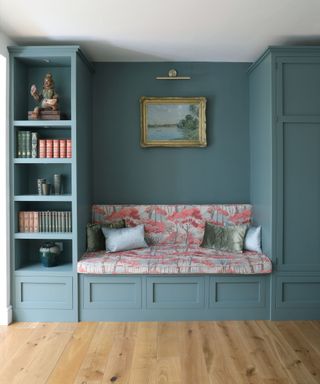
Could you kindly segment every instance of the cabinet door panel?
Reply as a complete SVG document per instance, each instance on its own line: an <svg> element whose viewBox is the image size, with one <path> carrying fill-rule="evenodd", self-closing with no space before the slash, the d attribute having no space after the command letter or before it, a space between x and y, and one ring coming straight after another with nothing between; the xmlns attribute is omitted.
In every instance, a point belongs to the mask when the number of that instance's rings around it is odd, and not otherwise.
<svg viewBox="0 0 320 384"><path fill-rule="evenodd" d="M133 276L124 277L122 276L84 276L83 280L84 288L84 308L89 309L121 308L141 308L141 278Z"/></svg>
<svg viewBox="0 0 320 384"><path fill-rule="evenodd" d="M20 276L16 278L16 302L15 306L18 308L41 309L72 309L72 298L73 294L72 285L72 277L44 276Z"/></svg>
<svg viewBox="0 0 320 384"><path fill-rule="evenodd" d="M262 276L216 276L214 277L210 277L210 297L209 304L211 308L220 307L232 308L247 307L261 307L265 305L266 287L266 278Z"/></svg>
<svg viewBox="0 0 320 384"><path fill-rule="evenodd" d="M320 278L315 276L312 277L308 276L281 276L277 278L277 307L300 307L304 308L308 307L319 308L320 302Z"/></svg>
<svg viewBox="0 0 320 384"><path fill-rule="evenodd" d="M318 58L304 58L302 63L299 59L295 59L290 58L290 62L286 62L283 60L282 65L283 87L283 115L289 116L304 115L320 115L320 63Z"/></svg>
<svg viewBox="0 0 320 384"><path fill-rule="evenodd" d="M164 276L160 277L147 277L147 307L151 309L166 308L168 309L173 308L204 308L204 277L184 276Z"/></svg>
<svg viewBox="0 0 320 384"><path fill-rule="evenodd" d="M307 124L296 123L292 124L285 124L283 132L283 196L283 263L297 265L302 264L312 266L320 266L320 195L320 124Z"/></svg>

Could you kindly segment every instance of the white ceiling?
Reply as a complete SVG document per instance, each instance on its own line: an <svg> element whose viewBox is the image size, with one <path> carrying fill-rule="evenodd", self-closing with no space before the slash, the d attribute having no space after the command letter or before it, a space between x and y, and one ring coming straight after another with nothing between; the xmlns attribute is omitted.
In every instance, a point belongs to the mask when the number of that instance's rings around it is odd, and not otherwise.
<svg viewBox="0 0 320 384"><path fill-rule="evenodd" d="M49 2L38 0L0 0L0 29L19 44L79 44L91 60L96 61L238 61L252 62L270 45L295 44L320 44L320 0L161 0L56 0Z"/></svg>

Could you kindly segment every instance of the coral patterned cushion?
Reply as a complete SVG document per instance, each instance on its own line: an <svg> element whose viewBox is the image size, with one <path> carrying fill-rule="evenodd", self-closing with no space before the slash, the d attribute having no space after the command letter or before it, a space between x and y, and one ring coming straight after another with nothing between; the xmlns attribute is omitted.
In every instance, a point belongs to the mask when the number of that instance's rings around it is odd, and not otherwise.
<svg viewBox="0 0 320 384"><path fill-rule="evenodd" d="M272 267L270 259L265 255L252 252L236 253L230 253L215 251L194 245L187 246L169 244L171 245L152 246L148 248L112 253L106 253L105 251L88 253L84 254L78 263L78 272L90 274L264 274L271 273Z"/></svg>
<svg viewBox="0 0 320 384"><path fill-rule="evenodd" d="M203 239L204 229L206 221L218 225L250 224L252 214L251 205L245 204L232 204L215 205L210 205L93 205L93 223L103 224L103 223L116 221L124 219L127 226L136 226L143 223L145 227L145 237L149 245L168 244L186 244L200 245Z"/></svg>

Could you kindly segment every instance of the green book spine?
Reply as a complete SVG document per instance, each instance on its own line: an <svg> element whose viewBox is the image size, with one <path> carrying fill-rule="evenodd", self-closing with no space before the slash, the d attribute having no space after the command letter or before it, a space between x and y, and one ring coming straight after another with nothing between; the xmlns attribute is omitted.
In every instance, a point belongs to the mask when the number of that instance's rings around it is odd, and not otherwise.
<svg viewBox="0 0 320 384"><path fill-rule="evenodd" d="M20 158L22 157L22 137L23 133L22 131L18 131L17 136L17 157Z"/></svg>
<svg viewBox="0 0 320 384"><path fill-rule="evenodd" d="M31 133L30 131L26 131L26 156L27 158L31 158Z"/></svg>
<svg viewBox="0 0 320 384"><path fill-rule="evenodd" d="M22 158L26 158L27 154L26 141L26 133L27 132L23 131L21 133L21 156Z"/></svg>
<svg viewBox="0 0 320 384"><path fill-rule="evenodd" d="M57 213L57 232L61 232L61 213L59 210Z"/></svg>
<svg viewBox="0 0 320 384"><path fill-rule="evenodd" d="M55 215L55 224L56 232L59 232L58 219L58 213L56 210Z"/></svg>
<svg viewBox="0 0 320 384"><path fill-rule="evenodd" d="M48 211L48 231L51 232L52 232L52 212L50 211Z"/></svg>
<svg viewBox="0 0 320 384"><path fill-rule="evenodd" d="M62 224L61 229L62 232L66 232L66 228L65 223L66 223L65 216L65 212L61 212L61 220Z"/></svg>
<svg viewBox="0 0 320 384"><path fill-rule="evenodd" d="M69 228L68 232L72 232L72 218L71 211L69 211L68 214L68 230Z"/></svg>
<svg viewBox="0 0 320 384"><path fill-rule="evenodd" d="M56 216L56 212L54 211L52 211L52 232L57 232L56 227L55 218Z"/></svg>

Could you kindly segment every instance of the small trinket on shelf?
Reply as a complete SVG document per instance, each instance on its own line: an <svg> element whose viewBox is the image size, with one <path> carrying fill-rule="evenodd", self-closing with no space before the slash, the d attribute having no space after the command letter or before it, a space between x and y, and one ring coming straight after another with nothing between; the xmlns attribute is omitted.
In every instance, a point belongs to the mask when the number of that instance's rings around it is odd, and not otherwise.
<svg viewBox="0 0 320 384"><path fill-rule="evenodd" d="M63 117L59 110L59 97L55 90L54 85L54 81L51 73L47 73L43 81L43 88L41 92L39 92L35 84L32 85L30 91L31 95L38 104L33 111L28 111L28 120L34 120L38 119L43 120L59 120Z"/></svg>
<svg viewBox="0 0 320 384"><path fill-rule="evenodd" d="M53 267L58 265L58 256L59 256L61 252L60 248L56 243L52 242L45 242L40 248L39 252L41 264L45 267Z"/></svg>

